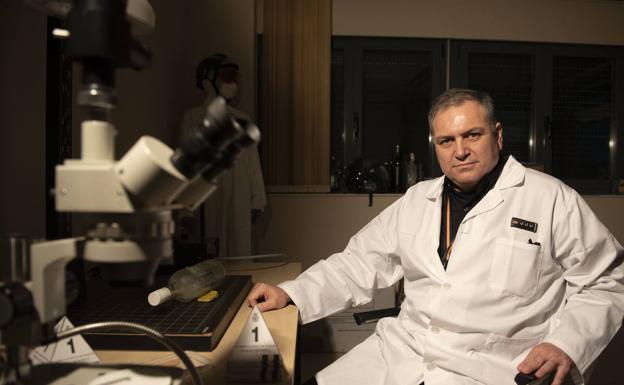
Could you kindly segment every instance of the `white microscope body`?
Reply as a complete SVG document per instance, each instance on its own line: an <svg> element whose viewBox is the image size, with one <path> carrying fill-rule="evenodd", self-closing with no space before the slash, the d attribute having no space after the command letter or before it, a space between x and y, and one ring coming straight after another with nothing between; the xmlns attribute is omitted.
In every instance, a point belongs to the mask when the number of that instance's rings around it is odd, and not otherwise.
<svg viewBox="0 0 624 385"><path fill-rule="evenodd" d="M67 54L82 64L83 70L82 84L77 100L89 117L81 123L81 159L68 159L56 167L55 204L57 212L73 213L79 237L34 244L31 248L32 294L42 323L54 321L65 313L64 264L79 255L88 261L101 263L110 280L151 284L156 269L162 258L172 258L174 225L171 211L180 208L194 210L216 189L215 178L231 167L238 154L247 147L256 145L260 139L259 129L250 122L239 122L227 114L225 99L219 98L208 107L202 124L194 129L175 151L154 137L144 136L118 161L114 160L116 130L109 117L117 102L114 77L115 68L127 66L138 69L148 66L151 60L151 52L133 37L131 33L144 33L155 27L155 15L148 0L73 0L42 1L28 0L31 4L56 16L67 18L68 30L54 31L54 35L67 38Z"/></svg>
<svg viewBox="0 0 624 385"><path fill-rule="evenodd" d="M199 175L190 180L178 171L170 161L175 152L159 140L149 136L143 136L135 144L119 161L114 161L114 138L116 131L112 124L102 121L92 120L82 122L82 159L70 159L56 167L56 182L55 195L57 211L76 213L85 236L80 237L36 243L31 246L33 296L42 323L56 320L65 313L64 269L67 262L79 255L88 261L100 263L108 267L110 278L120 281L133 281L149 285L161 259L172 257L174 225L172 210L182 208L193 210L203 202L216 188L215 184Z"/></svg>

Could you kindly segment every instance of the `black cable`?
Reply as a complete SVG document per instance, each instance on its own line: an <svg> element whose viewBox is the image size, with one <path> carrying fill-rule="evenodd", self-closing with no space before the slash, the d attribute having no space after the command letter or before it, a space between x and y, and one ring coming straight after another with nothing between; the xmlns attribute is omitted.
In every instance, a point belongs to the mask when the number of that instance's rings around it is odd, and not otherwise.
<svg viewBox="0 0 624 385"><path fill-rule="evenodd" d="M244 272L260 270L264 270L271 269L288 265L290 263L286 261L287 262L277 262L276 264L268 266L262 267L243 268L239 269L232 269L228 268L227 271L230 272Z"/></svg>
<svg viewBox="0 0 624 385"><path fill-rule="evenodd" d="M197 370L188 356L176 343L159 332L153 329L143 325L135 323L119 321L107 321L88 324L76 327L75 328L57 333L57 339L59 340L77 335L87 331L99 329L124 329L134 331L138 331L155 340L176 354L188 370L195 385L204 385Z"/></svg>
<svg viewBox="0 0 624 385"><path fill-rule="evenodd" d="M239 256L219 257L215 258L218 260L227 261L250 260L258 259L258 260L262 259L279 258L283 259L285 261L287 260L287 256L285 254L279 253L272 253L268 254L263 254L244 256Z"/></svg>
<svg viewBox="0 0 624 385"><path fill-rule="evenodd" d="M270 269L284 266L289 264L288 258L285 254L277 253L271 254L265 254L245 256L219 257L215 259L225 262L230 262L234 263L238 261L250 260L253 262L258 262L255 260L269 259L273 259L277 257L278 261L270 261L275 263L269 266L244 268L237 269L227 268L227 272L245 272L250 271Z"/></svg>

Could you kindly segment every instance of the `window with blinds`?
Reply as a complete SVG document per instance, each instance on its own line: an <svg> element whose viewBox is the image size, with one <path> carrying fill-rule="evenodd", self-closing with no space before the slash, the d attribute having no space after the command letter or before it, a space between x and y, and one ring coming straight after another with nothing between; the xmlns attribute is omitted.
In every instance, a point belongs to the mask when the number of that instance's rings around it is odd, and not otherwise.
<svg viewBox="0 0 624 385"><path fill-rule="evenodd" d="M399 152L402 158L409 153L414 153L417 163L428 161L429 153L427 113L433 97L432 92L433 63L431 51L406 51L400 52L385 50L364 50L362 60L362 123L361 154L365 157L387 162L396 156L396 146L399 146Z"/></svg>
<svg viewBox="0 0 624 385"><path fill-rule="evenodd" d="M512 155L521 162L531 162L531 148L534 144L531 135L531 130L535 100L534 95L535 73L533 55L521 54L471 53L468 56L468 88L489 92L495 102L495 111L497 119L502 122L504 138L504 152Z"/></svg>
<svg viewBox="0 0 624 385"><path fill-rule="evenodd" d="M598 185L594 184L595 187L603 187L610 179L612 142L611 136L614 106L614 60L610 58L554 56L553 60L552 73L552 173L565 180L594 180Z"/></svg>
<svg viewBox="0 0 624 385"><path fill-rule="evenodd" d="M448 87L464 87L486 91L494 98L496 117L503 125L504 151L525 164L551 174L585 194L618 193L624 167L624 146L618 145L624 141L624 48L581 45L454 40L434 40L379 38L334 38L332 60L332 173L337 181L348 179L349 169L371 169L376 165L392 166L398 144L401 164L412 151L423 170L421 177L427 178L441 175L429 139L427 115L431 101ZM336 185L333 191L357 192L344 183Z"/></svg>

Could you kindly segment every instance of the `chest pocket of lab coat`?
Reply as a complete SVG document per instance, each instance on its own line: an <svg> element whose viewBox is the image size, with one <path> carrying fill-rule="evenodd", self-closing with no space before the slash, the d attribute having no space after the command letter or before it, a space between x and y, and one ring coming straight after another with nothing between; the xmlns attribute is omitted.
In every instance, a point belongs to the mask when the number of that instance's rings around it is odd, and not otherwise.
<svg viewBox="0 0 624 385"><path fill-rule="evenodd" d="M541 246L519 242L509 239L497 239L495 242L494 252L489 274L489 283L491 287L497 291L521 297L530 297L535 294L538 284L543 254Z"/></svg>

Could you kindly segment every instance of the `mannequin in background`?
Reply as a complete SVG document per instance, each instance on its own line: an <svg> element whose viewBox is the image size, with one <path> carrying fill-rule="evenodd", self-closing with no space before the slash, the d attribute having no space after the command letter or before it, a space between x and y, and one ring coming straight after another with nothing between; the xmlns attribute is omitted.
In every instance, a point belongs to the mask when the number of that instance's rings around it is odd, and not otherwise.
<svg viewBox="0 0 624 385"><path fill-rule="evenodd" d="M218 188L203 205L206 239L218 239L219 256L243 256L252 254L252 223L266 206L266 193L257 149L242 152L233 168L218 180ZM220 96L226 99L228 112L236 119L251 120L248 114L238 110L231 105L238 91L238 65L222 54L214 54L201 61L196 69L196 87L204 91L205 99L203 105L187 110L184 114L181 125L181 135L186 134L193 127L201 123L204 117L207 105L216 97Z"/></svg>

